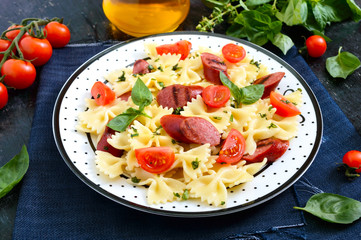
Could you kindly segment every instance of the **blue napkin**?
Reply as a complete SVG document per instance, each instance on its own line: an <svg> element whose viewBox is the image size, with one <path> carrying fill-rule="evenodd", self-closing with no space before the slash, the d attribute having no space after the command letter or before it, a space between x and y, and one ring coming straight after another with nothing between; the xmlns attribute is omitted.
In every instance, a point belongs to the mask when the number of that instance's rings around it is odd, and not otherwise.
<svg viewBox="0 0 361 240"><path fill-rule="evenodd" d="M35 112L29 145L30 165L28 172L24 178L20 195L13 235L14 239L208 239L319 239L326 235L328 239L336 239L340 236L354 237L360 227L360 221L348 226L339 226L321 221L298 210L294 210L293 206L304 206L311 194L315 189L342 194L360 200L360 189L356 181L350 183L337 171L335 162L340 162L343 154L348 150L361 148L361 138L301 57L295 47L284 57L306 80L318 98L322 109L324 120L324 134L321 148L314 162L303 178L293 186L275 198L248 210L224 216L194 219L167 217L149 214L126 207L104 197L87 186L75 176L65 163L58 152L52 134L52 113L56 98L65 81L82 63L97 53L111 45L106 43L88 45L75 45L55 50L49 63L41 69L40 80Z"/></svg>

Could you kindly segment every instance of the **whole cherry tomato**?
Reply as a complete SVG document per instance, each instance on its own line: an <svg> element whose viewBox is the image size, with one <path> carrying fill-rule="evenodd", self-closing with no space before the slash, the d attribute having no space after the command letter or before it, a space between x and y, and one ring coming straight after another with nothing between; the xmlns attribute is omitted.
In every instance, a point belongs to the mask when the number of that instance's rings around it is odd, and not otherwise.
<svg viewBox="0 0 361 240"><path fill-rule="evenodd" d="M26 36L19 41L19 47L24 56L25 59L31 61L34 66L39 66L43 65L48 62L52 55L52 47L48 40L46 39L35 38L30 36Z"/></svg>
<svg viewBox="0 0 361 240"><path fill-rule="evenodd" d="M327 44L324 38L318 35L314 35L307 38L306 43L308 53L310 56L315 58L320 57L324 54L327 48Z"/></svg>
<svg viewBox="0 0 361 240"><path fill-rule="evenodd" d="M4 76L4 83L9 86L18 89L24 89L32 85L35 80L36 76L36 70L33 64L29 62L22 60L14 59L10 59L5 61L1 69L1 75Z"/></svg>
<svg viewBox="0 0 361 240"><path fill-rule="evenodd" d="M13 30L6 33L5 36L11 40L14 40L19 33L20 31L20 29L15 29L17 30ZM22 25L14 25L10 26L7 30L10 30L11 29L23 27Z"/></svg>
<svg viewBox="0 0 361 240"><path fill-rule="evenodd" d="M357 173L361 173L361 152L356 150L350 150L352 151L348 151L343 157L343 163L347 165L348 167L353 168L354 168Z"/></svg>
<svg viewBox="0 0 361 240"><path fill-rule="evenodd" d="M11 44L11 42L7 40L1 39L0 40L0 52L3 52L7 50ZM1 61L4 55L2 54L0 54L0 61ZM16 53L15 48L15 46L12 51L15 54Z"/></svg>
<svg viewBox="0 0 361 240"><path fill-rule="evenodd" d="M231 43L224 45L222 49L222 54L226 60L230 62L231 63L235 63L239 62L245 58L246 54L246 52L244 48L235 44Z"/></svg>
<svg viewBox="0 0 361 240"><path fill-rule="evenodd" d="M49 41L53 48L60 48L65 46L70 41L71 35L69 30L67 26L61 23L55 21L47 24L44 29L44 33L46 37L47 40Z"/></svg>
<svg viewBox="0 0 361 240"><path fill-rule="evenodd" d="M0 109L1 109L7 104L8 100L8 92L6 86L4 84L0 82Z"/></svg>

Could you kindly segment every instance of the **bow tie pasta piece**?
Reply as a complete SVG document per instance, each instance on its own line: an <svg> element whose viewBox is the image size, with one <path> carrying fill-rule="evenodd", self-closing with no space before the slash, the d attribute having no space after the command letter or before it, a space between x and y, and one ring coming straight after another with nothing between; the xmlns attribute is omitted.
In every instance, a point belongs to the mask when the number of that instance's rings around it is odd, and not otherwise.
<svg viewBox="0 0 361 240"><path fill-rule="evenodd" d="M113 155L107 152L101 151L96 151L96 159L95 161L97 169L101 172L109 176L109 178L113 178L118 177L122 174L124 173L125 166L127 165L127 161L125 157L121 157L121 158L113 156Z"/></svg>
<svg viewBox="0 0 361 240"><path fill-rule="evenodd" d="M186 190L186 185L180 181L177 180L172 178L166 178L162 176L157 177L159 176L154 175L154 178L150 178L149 181L150 181L150 185L147 194L147 199L149 204L154 204L165 203L168 201L174 201L175 199L175 193L182 194L184 190L185 188Z"/></svg>

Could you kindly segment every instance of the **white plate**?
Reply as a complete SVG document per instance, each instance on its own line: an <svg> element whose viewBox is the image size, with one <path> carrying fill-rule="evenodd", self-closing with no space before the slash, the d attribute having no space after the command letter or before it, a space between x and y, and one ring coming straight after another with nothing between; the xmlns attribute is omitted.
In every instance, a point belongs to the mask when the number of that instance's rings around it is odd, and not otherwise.
<svg viewBox="0 0 361 240"><path fill-rule="evenodd" d="M322 123L321 112L317 100L304 79L289 65L277 56L262 48L246 41L222 35L196 32L175 32L137 39L112 46L91 58L76 70L64 85L58 97L54 108L53 119L53 132L58 149L69 168L83 181L94 190L115 201L131 208L162 215L189 217L201 217L221 215L243 210L260 204L278 195L289 187L303 175L314 159L320 145L322 133ZM160 44L176 42L183 39L188 40L192 43L192 49L198 49L198 46L205 46L217 51L224 45L231 42L239 42L254 59L266 65L270 72L282 71L286 74L277 89L283 93L300 88L302 90L304 103L301 108L300 125L298 135L290 141L290 147L281 158L258 173L253 181L228 189L227 207L215 207L197 200L177 201L165 204L151 205L147 204L146 195L146 188L128 184L123 177L111 180L99 172L95 166L94 147L93 140L86 134L76 131L75 127L78 114L85 110L85 98L91 98L90 89L96 80L103 81L103 76L112 71L132 64L137 59L145 58L144 47L144 42L154 42Z"/></svg>

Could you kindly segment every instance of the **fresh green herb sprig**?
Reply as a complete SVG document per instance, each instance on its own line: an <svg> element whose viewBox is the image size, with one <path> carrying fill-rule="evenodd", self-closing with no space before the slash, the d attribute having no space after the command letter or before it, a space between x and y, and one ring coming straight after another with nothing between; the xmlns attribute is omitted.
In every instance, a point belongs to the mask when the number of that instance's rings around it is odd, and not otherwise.
<svg viewBox="0 0 361 240"><path fill-rule="evenodd" d="M227 35L239 38L245 38L254 43L261 46L270 41L276 46L285 54L294 44L291 38L281 32L284 25L291 26L299 25L304 27L314 34L320 35L327 40L331 40L324 35L326 26L334 22L340 22L351 18L356 22L361 20L361 10L353 0L322 1L308 0L291 0L287 1L275 0L249 0L245 1L239 0L203 0L204 4L214 10L209 17L203 17L195 29L204 32L213 31L216 26L227 20L229 26L226 32Z"/></svg>
<svg viewBox="0 0 361 240"><path fill-rule="evenodd" d="M106 125L116 131L123 132L137 117L142 115L151 118L151 117L147 115L144 111L145 107L151 104L153 97L150 91L139 77L133 87L131 94L132 101L139 107L139 109L129 108L125 111L114 118Z"/></svg>
<svg viewBox="0 0 361 240"><path fill-rule="evenodd" d="M21 180L27 171L29 166L29 156L25 145L24 145L21 150L19 154L18 154L3 166L0 169L0 199L3 197L15 187Z"/></svg>
<svg viewBox="0 0 361 240"><path fill-rule="evenodd" d="M304 208L300 207L294 207L294 209L302 210L311 213L311 214L331 223L345 224L349 224L355 221L361 217L361 202L347 197L335 194L329 193L319 193L314 195L309 199Z"/></svg>
<svg viewBox="0 0 361 240"><path fill-rule="evenodd" d="M264 91L264 86L263 84L259 84L251 85L241 88L239 88L231 81L228 78L223 72L220 72L220 79L223 84L224 85L230 89L231 94L233 97L235 101L235 107L237 108L239 107L241 103L246 104L252 104L259 100L262 96Z"/></svg>

